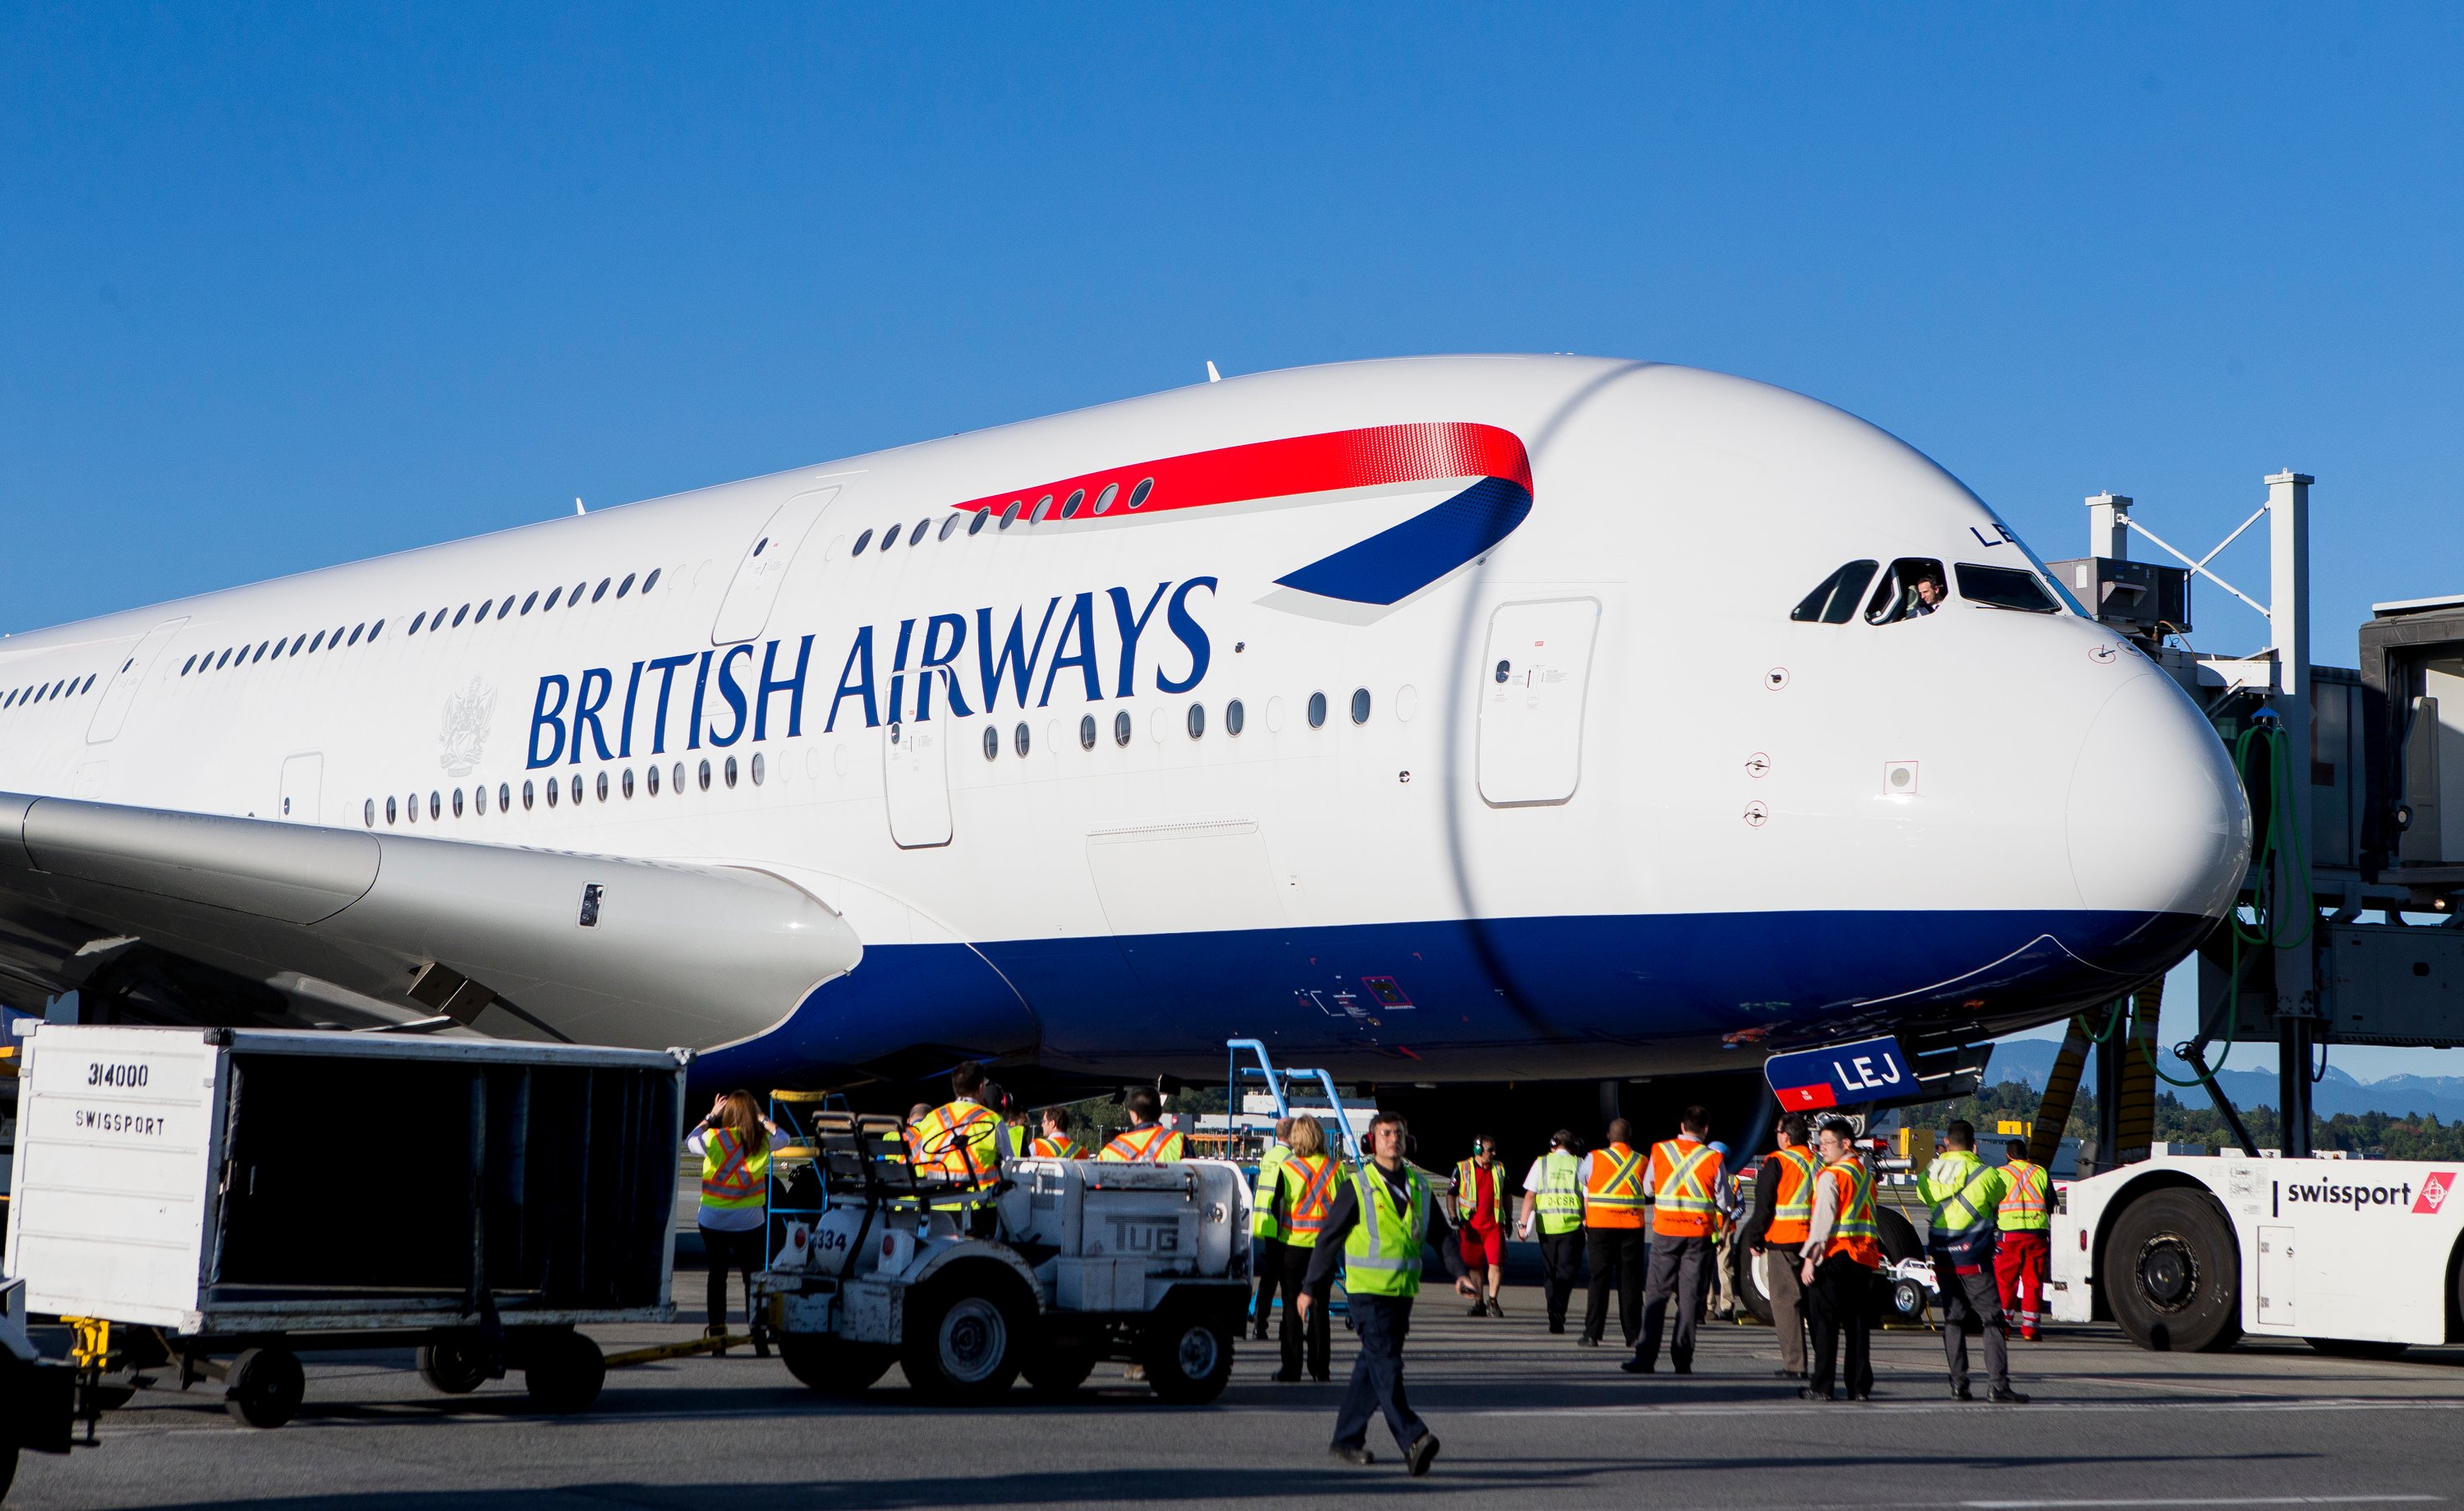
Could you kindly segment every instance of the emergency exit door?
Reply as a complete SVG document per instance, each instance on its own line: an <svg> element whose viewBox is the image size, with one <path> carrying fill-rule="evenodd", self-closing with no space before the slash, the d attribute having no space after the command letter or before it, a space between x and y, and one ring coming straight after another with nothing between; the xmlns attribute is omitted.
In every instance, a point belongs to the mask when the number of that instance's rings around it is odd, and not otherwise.
<svg viewBox="0 0 2464 1511"><path fill-rule="evenodd" d="M1556 804L1569 800L1577 789L1588 673L1599 612L1598 600L1583 598L1501 605L1493 612L1481 668L1477 773L1481 797L1494 806Z"/></svg>
<svg viewBox="0 0 2464 1511"><path fill-rule="evenodd" d="M797 553L819 519L844 489L835 484L799 494L775 510L747 543L715 621L712 637L715 646L753 640L762 632Z"/></svg>
<svg viewBox="0 0 2464 1511"><path fill-rule="evenodd" d="M188 621L186 617L166 621L151 630L130 650L109 683L90 723L86 738L88 744L107 743L118 736L146 674L168 643Z"/></svg>
<svg viewBox="0 0 2464 1511"><path fill-rule="evenodd" d="M893 842L901 848L930 847L948 844L954 836L947 775L948 742L954 728L947 721L926 720L890 723L883 728L884 776L890 826Z"/></svg>
<svg viewBox="0 0 2464 1511"><path fill-rule="evenodd" d="M282 768L277 817L287 821L315 824L321 821L321 753L306 753L287 757Z"/></svg>

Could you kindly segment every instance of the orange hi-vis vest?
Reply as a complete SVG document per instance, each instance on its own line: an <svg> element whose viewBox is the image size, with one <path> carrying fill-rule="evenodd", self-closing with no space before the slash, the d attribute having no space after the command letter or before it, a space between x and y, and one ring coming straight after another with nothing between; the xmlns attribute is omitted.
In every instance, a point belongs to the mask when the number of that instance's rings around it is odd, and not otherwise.
<svg viewBox="0 0 2464 1511"><path fill-rule="evenodd" d="M1762 1240L1769 1245L1800 1245L1809 1235L1818 1160L1808 1149L1797 1147L1779 1150L1775 1157L1781 1163L1771 1219Z"/></svg>
<svg viewBox="0 0 2464 1511"><path fill-rule="evenodd" d="M1088 1157L1087 1152L1071 1139L1065 1135L1060 1137L1041 1136L1034 1139L1031 1147L1034 1157L1059 1159L1082 1159Z"/></svg>
<svg viewBox="0 0 2464 1511"><path fill-rule="evenodd" d="M1654 1194L1654 1230L1670 1237L1706 1237L1712 1233L1719 1215L1712 1188L1723 1172L1723 1156L1707 1145L1686 1136L1656 1143L1651 1152L1648 1180Z"/></svg>
<svg viewBox="0 0 2464 1511"><path fill-rule="evenodd" d="M1284 1161L1278 1172L1279 1191L1289 1193L1287 1207L1281 1219L1287 1245L1312 1248L1321 1233L1332 1200L1340 1166L1331 1156L1320 1155L1294 1155Z"/></svg>
<svg viewBox="0 0 2464 1511"><path fill-rule="evenodd" d="M999 1164L996 1142L1000 1120L993 1108L973 1102L953 1102L936 1108L917 1125L913 1141L919 1169L935 1169L959 1179L991 1178Z"/></svg>
<svg viewBox="0 0 2464 1511"><path fill-rule="evenodd" d="M1823 1167L1819 1177L1834 1184L1838 1216L1824 1250L1824 1259L1844 1254L1862 1266L1879 1270L1884 1261L1873 1210L1873 1176L1861 1160L1852 1153L1846 1159Z"/></svg>
<svg viewBox="0 0 2464 1511"><path fill-rule="evenodd" d="M1174 1161L1182 1158L1183 1139L1179 1133L1166 1128L1160 1123L1128 1129L1112 1138L1096 1157L1104 1162L1155 1163Z"/></svg>
<svg viewBox="0 0 2464 1511"><path fill-rule="evenodd" d="M1643 1176L1644 1156L1624 1144L1614 1144L1595 1152L1590 1162L1590 1176L1584 1194L1584 1222L1587 1227L1605 1229L1640 1229L1645 1202Z"/></svg>

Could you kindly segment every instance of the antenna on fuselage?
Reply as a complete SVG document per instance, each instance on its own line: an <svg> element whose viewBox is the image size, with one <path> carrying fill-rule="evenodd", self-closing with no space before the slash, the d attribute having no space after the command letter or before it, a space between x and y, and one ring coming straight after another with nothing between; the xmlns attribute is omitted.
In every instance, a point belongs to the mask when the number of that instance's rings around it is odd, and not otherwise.
<svg viewBox="0 0 2464 1511"><path fill-rule="evenodd" d="M1221 376L1214 362L1210 360L1205 362L1208 381L1211 383L1221 382Z"/></svg>
<svg viewBox="0 0 2464 1511"><path fill-rule="evenodd" d="M583 499L578 495L574 500L576 515L581 515L586 513Z"/></svg>

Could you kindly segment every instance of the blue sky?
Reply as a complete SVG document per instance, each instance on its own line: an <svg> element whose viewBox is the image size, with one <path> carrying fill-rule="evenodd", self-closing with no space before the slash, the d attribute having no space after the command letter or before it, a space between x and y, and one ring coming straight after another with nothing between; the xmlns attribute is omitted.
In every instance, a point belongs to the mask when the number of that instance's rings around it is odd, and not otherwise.
<svg viewBox="0 0 2464 1511"><path fill-rule="evenodd" d="M1071 407L1232 372L1401 352L1568 350L1683 361L1791 385L1870 418L1935 455L2053 558L2084 550L2083 494L2112 487L2176 543L2203 549L2258 503L2266 471L2313 471L2320 659L2347 663L2369 602L2463 590L2464 107L2452 81L2464 18L2457 7L1054 8L677 9L125 7L0 10L0 536L9 545L0 630L16 629L546 516ZM2211 589L2196 597L2201 646L2256 645L2257 618ZM2263 545L2219 562L2264 597Z"/></svg>

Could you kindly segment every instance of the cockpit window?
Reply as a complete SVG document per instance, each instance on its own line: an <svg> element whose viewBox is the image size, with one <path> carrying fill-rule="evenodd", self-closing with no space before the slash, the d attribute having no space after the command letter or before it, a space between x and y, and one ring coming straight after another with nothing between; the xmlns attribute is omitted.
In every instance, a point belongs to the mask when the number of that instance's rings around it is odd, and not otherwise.
<svg viewBox="0 0 2464 1511"><path fill-rule="evenodd" d="M1961 597L1990 607L2048 614L2057 612L2058 605L2036 576L2023 570L1962 562L1956 568Z"/></svg>
<svg viewBox="0 0 2464 1511"><path fill-rule="evenodd" d="M1878 561L1867 559L1849 562L1839 568L1804 598L1792 612L1791 619L1794 622L1838 624L1847 623L1855 614L1858 602L1879 567Z"/></svg>
<svg viewBox="0 0 2464 1511"><path fill-rule="evenodd" d="M1868 602L1864 615L1869 624L1889 624L1933 613L1947 599L1947 579L1942 562L1929 558L1901 558L1894 561Z"/></svg>

